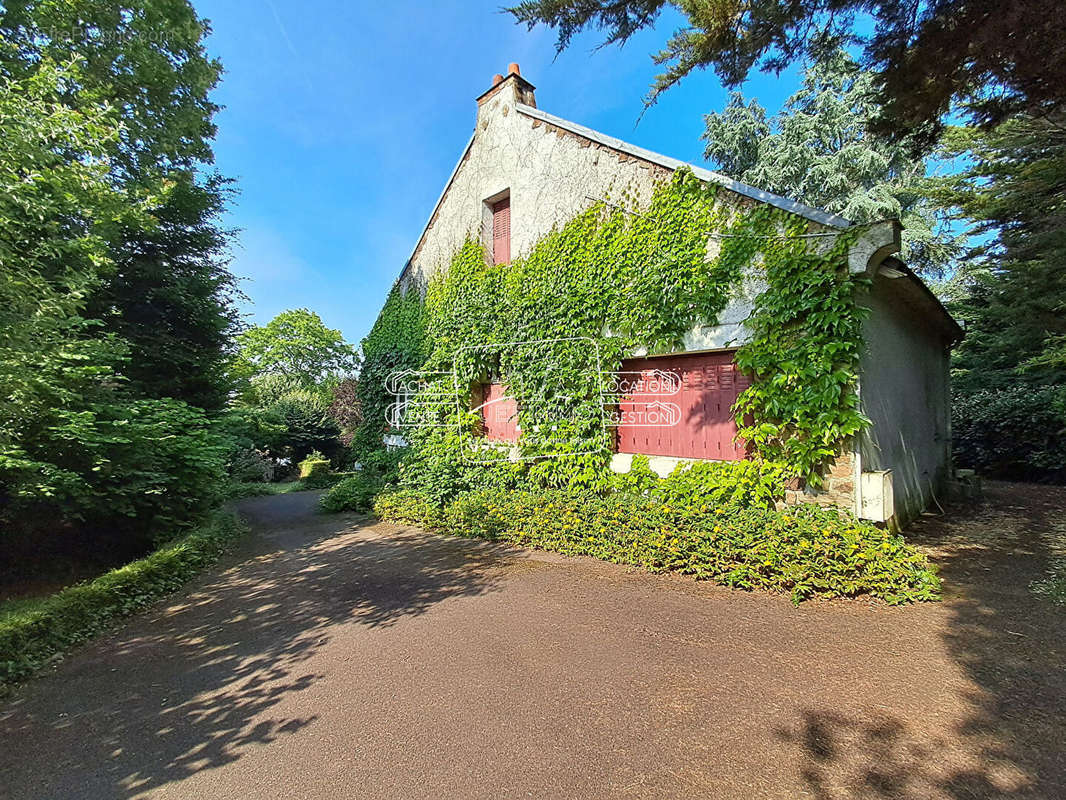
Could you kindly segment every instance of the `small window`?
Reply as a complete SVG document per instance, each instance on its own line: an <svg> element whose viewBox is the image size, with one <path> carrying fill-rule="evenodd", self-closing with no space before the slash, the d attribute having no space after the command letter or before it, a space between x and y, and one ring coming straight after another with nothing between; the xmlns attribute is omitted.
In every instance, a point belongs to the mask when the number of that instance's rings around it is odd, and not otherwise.
<svg viewBox="0 0 1066 800"><path fill-rule="evenodd" d="M492 251L494 264L504 264L510 262L510 234L511 230L510 201L509 196L492 204Z"/></svg>

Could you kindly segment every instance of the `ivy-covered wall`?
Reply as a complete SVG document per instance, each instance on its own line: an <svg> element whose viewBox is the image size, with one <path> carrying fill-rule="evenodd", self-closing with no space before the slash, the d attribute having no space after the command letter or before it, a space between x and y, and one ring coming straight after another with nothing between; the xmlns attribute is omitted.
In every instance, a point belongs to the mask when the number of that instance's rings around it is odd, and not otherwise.
<svg viewBox="0 0 1066 800"><path fill-rule="evenodd" d="M752 284L762 287L746 325L748 335L736 362L757 378L736 404L741 434L757 458L778 462L816 487L844 441L864 426L854 389L862 339L862 308L856 300L867 279L848 270L848 249L857 234L852 228L833 236L814 236L810 223L781 209L723 201L721 188L705 185L683 169L658 186L647 201L641 193L596 203L544 236L508 265L491 266L476 235L458 246L445 267L432 271L425 286L404 282L392 291L364 346L364 369L359 387L366 423L355 444L361 456L380 446L389 396L383 379L399 367L458 373L461 386L489 378L502 380L520 401L519 422L535 422L547 404L570 406L569 423L547 432L523 423L522 453L558 452L566 443L576 455L507 466L545 484L595 484L610 459L611 440L594 421L600 386L589 380L591 351L577 336L596 341L601 368L617 371L623 358L642 348L653 353L678 352L695 324L714 325L730 300ZM411 431L411 461L441 476L443 461L455 480L461 480L462 438L451 433L475 422L442 406L442 426ZM491 346L554 339L567 340L534 349Z"/></svg>

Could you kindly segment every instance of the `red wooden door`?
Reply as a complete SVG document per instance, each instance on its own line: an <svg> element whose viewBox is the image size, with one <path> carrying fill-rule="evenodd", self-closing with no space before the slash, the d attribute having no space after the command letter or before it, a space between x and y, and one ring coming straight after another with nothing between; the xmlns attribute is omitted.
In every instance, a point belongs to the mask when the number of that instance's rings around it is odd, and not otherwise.
<svg viewBox="0 0 1066 800"><path fill-rule="evenodd" d="M507 395L505 387L500 383L482 384L482 402L481 411L484 423L485 437L491 440L509 442L517 442L519 435L517 420L517 403L514 397Z"/></svg>
<svg viewBox="0 0 1066 800"><path fill-rule="evenodd" d="M621 423L617 429L616 445L618 452L718 460L740 460L746 457L744 447L734 442L736 426L730 409L740 393L750 385L750 380L733 365L733 351L711 353L669 356L626 360L622 364L622 371L642 374L651 378L655 371L676 375L680 384L679 391L672 394L660 391L644 391L647 385L662 382L642 381L638 389L622 395L619 404ZM649 408L655 404L675 404L680 410L680 418L673 425L662 419L666 413L660 414L659 424L650 424L648 419L632 420L640 415L624 413L628 410Z"/></svg>

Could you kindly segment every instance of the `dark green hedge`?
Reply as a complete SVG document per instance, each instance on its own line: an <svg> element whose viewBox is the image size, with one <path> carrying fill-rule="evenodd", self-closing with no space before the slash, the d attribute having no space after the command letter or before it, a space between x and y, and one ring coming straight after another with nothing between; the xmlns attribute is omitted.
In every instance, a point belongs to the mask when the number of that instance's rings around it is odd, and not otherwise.
<svg viewBox="0 0 1066 800"><path fill-rule="evenodd" d="M27 677L61 653L104 630L117 620L143 609L167 594L179 588L205 567L216 561L229 545L245 530L234 514L218 512L207 523L180 539L161 548L145 558L108 572L92 581L72 586L29 605L22 604L5 614L0 607L0 688Z"/></svg>
<svg viewBox="0 0 1066 800"><path fill-rule="evenodd" d="M1062 483L1066 481L1066 387L1053 385L1047 386L1018 385L999 389L991 389L968 395L958 394L953 398L952 421L953 450L957 466L973 468L988 476L1018 480L1039 480Z"/></svg>

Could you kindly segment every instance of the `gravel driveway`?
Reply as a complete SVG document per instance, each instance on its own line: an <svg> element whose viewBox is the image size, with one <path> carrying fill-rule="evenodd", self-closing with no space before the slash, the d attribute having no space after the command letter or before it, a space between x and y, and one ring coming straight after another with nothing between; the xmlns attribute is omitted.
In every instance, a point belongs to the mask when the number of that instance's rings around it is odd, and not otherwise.
<svg viewBox="0 0 1066 800"><path fill-rule="evenodd" d="M240 551L195 584L191 592L73 654L56 669L0 704L0 795L13 798L455 798L880 798L1062 797L1066 790L1066 635L1062 612L1026 589L1047 564L1047 528L1066 511L1066 492L1002 486L979 514L921 523L915 536L937 545L949 593L944 603L894 609L862 602L814 602L795 608L784 597L745 593L613 565L445 537L352 516L316 516L314 492L255 498L240 505L256 530Z"/></svg>

